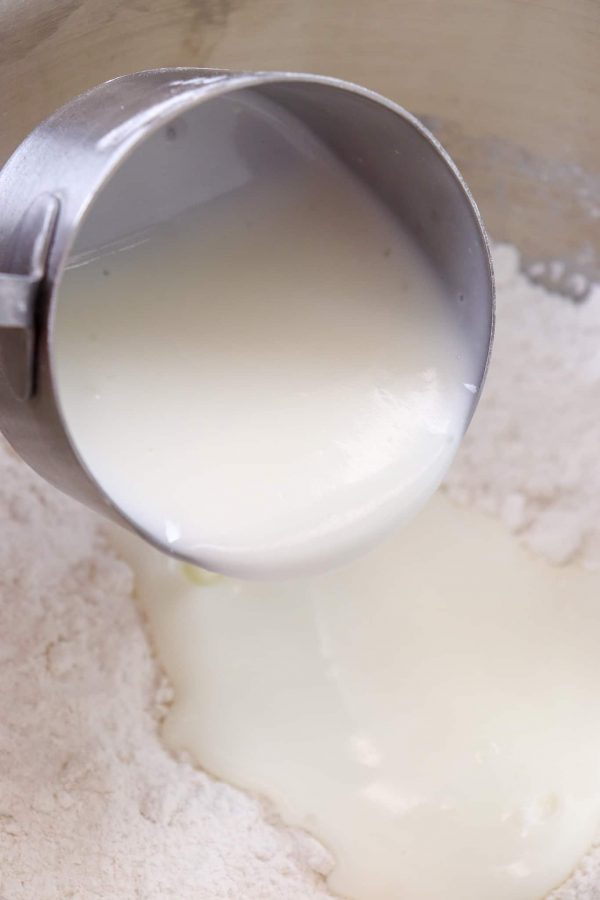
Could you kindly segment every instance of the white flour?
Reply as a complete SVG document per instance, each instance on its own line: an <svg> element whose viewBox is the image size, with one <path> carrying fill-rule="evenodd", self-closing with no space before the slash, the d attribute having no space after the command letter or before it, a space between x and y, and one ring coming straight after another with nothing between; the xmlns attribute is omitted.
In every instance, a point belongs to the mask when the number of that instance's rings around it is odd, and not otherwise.
<svg viewBox="0 0 600 900"><path fill-rule="evenodd" d="M492 362L481 404L446 483L452 499L501 517L510 529L518 534L532 550L559 564L575 559L592 568L600 568L600 306L600 286L593 288L587 301L576 304L530 283L518 270L518 256L514 248L499 245L495 252L497 284L497 328Z"/></svg>
<svg viewBox="0 0 600 900"><path fill-rule="evenodd" d="M96 897L106 900L324 900L331 897L323 883L333 861L315 840L279 825L260 803L172 758L163 749L156 731L169 694L149 653L134 605L129 600L133 576L107 545L97 518L41 482L2 445L0 454L0 900L85 900ZM499 297L496 352L484 399L447 485L452 497L498 515L531 546L557 563L576 557L591 566L600 566L600 415L600 290L580 307L549 295L517 275L517 257L509 248L498 248ZM600 852L589 856L569 884L554 894L555 900L600 900Z"/></svg>
<svg viewBox="0 0 600 900"><path fill-rule="evenodd" d="M0 450L0 896L3 900L91 900L167 900L268 900L326 900L321 874L332 866L328 854L310 837L270 824L260 803L168 756L155 734L168 692L150 655L134 604L130 602L132 575L101 538L96 517L44 484L2 446Z"/></svg>

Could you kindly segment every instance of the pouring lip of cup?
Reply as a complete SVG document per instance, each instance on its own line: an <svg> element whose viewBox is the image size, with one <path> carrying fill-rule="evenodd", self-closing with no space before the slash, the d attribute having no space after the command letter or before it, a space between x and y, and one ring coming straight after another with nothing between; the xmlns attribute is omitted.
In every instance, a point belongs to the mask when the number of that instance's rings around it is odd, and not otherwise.
<svg viewBox="0 0 600 900"><path fill-rule="evenodd" d="M479 211L463 178L447 152L419 120L396 103L368 89L340 79L311 74L284 72L238 72L191 68L152 69L112 79L71 100L34 129L13 154L0 172L0 430L24 460L54 486L145 538L152 545L190 563L202 566L202 561L169 546L132 519L103 489L78 451L60 401L53 360L52 327L61 278L81 225L103 187L143 142L184 113L209 100L240 90L280 85L327 87L360 97L400 117L433 151L445 176L454 181L474 238L475 251L483 268L487 296L482 298L484 351L477 394L473 397L472 416L487 372L494 332L495 288L489 244Z"/></svg>

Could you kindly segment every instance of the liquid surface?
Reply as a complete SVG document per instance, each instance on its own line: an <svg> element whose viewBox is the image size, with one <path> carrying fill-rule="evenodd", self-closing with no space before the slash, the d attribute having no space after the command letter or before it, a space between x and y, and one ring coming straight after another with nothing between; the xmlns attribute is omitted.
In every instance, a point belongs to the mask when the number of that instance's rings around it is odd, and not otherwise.
<svg viewBox="0 0 600 900"><path fill-rule="evenodd" d="M55 355L60 399L81 457L118 506L155 539L208 568L245 577L287 575L337 564L413 514L435 490L457 449L473 400L472 367L440 284L419 251L388 211L297 122L283 123L256 101L244 100L220 111L219 128L249 116L271 150L265 165L255 133L251 152L238 140L235 173L219 189L217 147L196 176L215 188L202 202L119 247L77 256L65 274L55 325Z"/></svg>
<svg viewBox="0 0 600 900"><path fill-rule="evenodd" d="M538 900L567 876L594 839L600 819L600 717L595 715L600 677L600 580L596 574L554 568L529 556L499 524L480 515L457 509L439 495L415 521L360 561L325 576L279 584L259 584L226 579L196 584L180 565L121 531L115 538L137 573L137 587L157 651L176 692L164 729L173 748L184 748L214 775L270 798L286 820L309 830L332 850L337 862L329 883L335 891L353 900Z"/></svg>

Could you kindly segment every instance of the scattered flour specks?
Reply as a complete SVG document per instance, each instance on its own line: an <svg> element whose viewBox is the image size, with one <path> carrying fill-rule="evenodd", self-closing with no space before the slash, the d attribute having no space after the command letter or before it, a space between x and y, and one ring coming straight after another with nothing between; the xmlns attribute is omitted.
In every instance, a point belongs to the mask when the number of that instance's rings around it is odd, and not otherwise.
<svg viewBox="0 0 600 900"><path fill-rule="evenodd" d="M500 517L530 548L558 565L576 559L589 568L600 568L600 312L600 287L593 288L587 300L577 304L531 283L519 271L519 258L514 248L499 245L494 252L497 281L497 328L492 362L480 406L447 481L447 489L452 499Z"/></svg>

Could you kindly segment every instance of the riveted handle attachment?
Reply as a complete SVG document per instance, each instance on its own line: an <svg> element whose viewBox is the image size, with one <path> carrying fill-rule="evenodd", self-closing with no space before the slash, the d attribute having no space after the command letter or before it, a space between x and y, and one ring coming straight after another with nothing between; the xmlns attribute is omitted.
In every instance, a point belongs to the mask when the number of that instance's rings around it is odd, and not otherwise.
<svg viewBox="0 0 600 900"><path fill-rule="evenodd" d="M36 310L40 289L44 281L46 262L59 210L59 201L53 194L45 194L36 199L23 218L15 234L10 272L0 272L0 366L13 394L18 400L25 401L33 395L35 388L35 368Z"/></svg>

